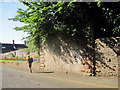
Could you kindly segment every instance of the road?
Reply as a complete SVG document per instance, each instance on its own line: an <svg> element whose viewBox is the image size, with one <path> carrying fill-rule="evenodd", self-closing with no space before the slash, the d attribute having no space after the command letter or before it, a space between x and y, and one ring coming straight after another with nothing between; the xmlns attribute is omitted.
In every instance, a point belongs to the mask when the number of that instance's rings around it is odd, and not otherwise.
<svg viewBox="0 0 120 90"><path fill-rule="evenodd" d="M36 69L37 70L33 70L33 73L30 73L28 70L28 68L25 68L12 65L2 64L2 88L118 88L118 79L115 77L110 78L108 77L104 78L106 77L91 77L79 75L72 75L60 73L56 73L44 71L40 70L42 71L40 71Z"/></svg>

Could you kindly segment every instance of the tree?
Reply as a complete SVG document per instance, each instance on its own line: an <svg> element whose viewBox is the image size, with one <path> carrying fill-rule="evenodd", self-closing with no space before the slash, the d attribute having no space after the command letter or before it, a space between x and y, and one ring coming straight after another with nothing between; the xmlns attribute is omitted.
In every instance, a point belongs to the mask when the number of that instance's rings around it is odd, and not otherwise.
<svg viewBox="0 0 120 90"><path fill-rule="evenodd" d="M10 19L10 20L23 22L27 25L25 25L21 27L15 27L15 30L20 30L28 33L29 35L27 38L29 42L29 46L35 49L37 48L38 50L40 47L40 43L44 43L47 37L50 36L51 36L57 33L63 33L71 38L79 41L79 38L85 36L83 37L88 37L88 41L89 43L91 40L89 38L91 38L91 36L95 38L116 36L119 36L120 30L120 15L119 10L117 10L119 6L119 3L101 3L101 7L100 5L98 8L97 3L92 3L86 2L82 3L76 2L39 2L41 3L33 2L24 2L22 3L28 7L26 10L18 9L17 14L15 17ZM86 28L89 28L93 30L93 33L89 32L85 32Z"/></svg>

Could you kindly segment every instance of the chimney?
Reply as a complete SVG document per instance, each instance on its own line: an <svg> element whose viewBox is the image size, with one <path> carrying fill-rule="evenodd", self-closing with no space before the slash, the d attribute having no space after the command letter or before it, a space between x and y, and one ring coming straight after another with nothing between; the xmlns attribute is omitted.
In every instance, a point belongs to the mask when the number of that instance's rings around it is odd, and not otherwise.
<svg viewBox="0 0 120 90"><path fill-rule="evenodd" d="M15 40L13 40L13 46L15 44Z"/></svg>
<svg viewBox="0 0 120 90"><path fill-rule="evenodd" d="M27 41L24 41L24 45L28 44L27 43Z"/></svg>

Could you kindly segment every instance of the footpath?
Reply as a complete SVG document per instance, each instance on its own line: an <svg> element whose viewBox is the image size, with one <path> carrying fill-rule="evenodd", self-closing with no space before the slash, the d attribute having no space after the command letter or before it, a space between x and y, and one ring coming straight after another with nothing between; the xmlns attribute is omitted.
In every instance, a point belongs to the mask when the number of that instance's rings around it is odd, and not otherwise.
<svg viewBox="0 0 120 90"><path fill-rule="evenodd" d="M43 76L46 77L56 80L60 80L70 82L76 83L79 84L77 83L81 84L79 83L86 85L90 85L91 87L102 88L118 88L118 77L114 76L109 77L107 76L97 77L93 77L81 75L72 74L68 74L56 72L53 72L42 69L39 68L39 63L33 63L33 73L31 74L37 74L35 73L39 74L38 73ZM10 62L9 63L7 62L3 63L1 63L7 65L11 67L18 68L18 70L21 70L29 72L28 63L22 63L12 62L14 63Z"/></svg>

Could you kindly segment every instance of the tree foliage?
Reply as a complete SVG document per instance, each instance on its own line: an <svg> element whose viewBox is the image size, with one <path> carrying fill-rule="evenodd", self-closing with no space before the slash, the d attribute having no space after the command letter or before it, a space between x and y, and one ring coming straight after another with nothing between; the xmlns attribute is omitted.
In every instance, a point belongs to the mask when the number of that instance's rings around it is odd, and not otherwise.
<svg viewBox="0 0 120 90"><path fill-rule="evenodd" d="M18 31L23 31L28 33L29 35L27 38L29 43L28 45L33 48L39 49L40 47L40 43L44 43L47 37L58 33L64 33L74 39L74 38L79 40L83 33L81 32L84 31L86 27L92 29L93 29L95 38L103 37L118 36L119 36L120 30L120 14L118 9L119 5L119 3L95 3L83 2L85 3L73 2L39 2L41 3L33 2L21 2L28 7L26 10L21 9L19 8L15 17L10 19L10 20L24 22L25 24L24 26L20 27L15 27L14 29Z"/></svg>

